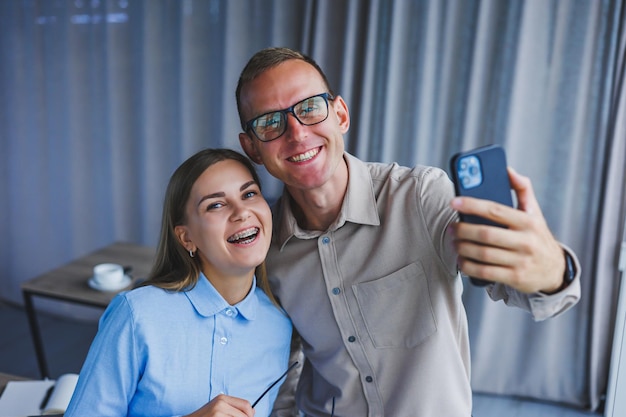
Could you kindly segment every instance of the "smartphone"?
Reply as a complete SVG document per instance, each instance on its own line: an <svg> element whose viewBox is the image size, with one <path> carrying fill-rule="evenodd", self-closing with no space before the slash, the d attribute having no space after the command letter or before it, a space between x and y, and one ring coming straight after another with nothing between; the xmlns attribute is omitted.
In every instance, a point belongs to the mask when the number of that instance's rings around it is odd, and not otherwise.
<svg viewBox="0 0 626 417"><path fill-rule="evenodd" d="M489 145L453 155L450 160L450 172L457 196L466 196L491 200L514 208L513 199L507 169L506 156L503 148L497 145ZM470 223L506 227L490 220L477 216L460 214L461 221ZM487 281L470 277L471 282L476 285L484 286L490 283Z"/></svg>

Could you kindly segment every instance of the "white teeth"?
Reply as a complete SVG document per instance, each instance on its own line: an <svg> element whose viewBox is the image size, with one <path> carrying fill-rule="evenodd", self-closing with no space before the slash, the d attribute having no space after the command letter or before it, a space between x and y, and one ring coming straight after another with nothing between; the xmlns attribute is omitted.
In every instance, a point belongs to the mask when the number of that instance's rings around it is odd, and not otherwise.
<svg viewBox="0 0 626 417"><path fill-rule="evenodd" d="M228 238L227 240L232 243L235 242L256 236L258 234L259 230L258 228L254 227L249 229L248 229L238 233Z"/></svg>
<svg viewBox="0 0 626 417"><path fill-rule="evenodd" d="M288 159L293 162L301 162L306 161L311 159L319 153L319 149L315 149L306 152L302 154L291 157L291 158Z"/></svg>

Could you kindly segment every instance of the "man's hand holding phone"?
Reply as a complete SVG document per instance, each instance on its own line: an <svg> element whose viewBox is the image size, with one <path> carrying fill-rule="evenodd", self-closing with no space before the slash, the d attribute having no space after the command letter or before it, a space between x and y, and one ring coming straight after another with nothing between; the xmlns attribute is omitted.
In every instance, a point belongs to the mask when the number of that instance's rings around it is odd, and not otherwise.
<svg viewBox="0 0 626 417"><path fill-rule="evenodd" d="M508 177L511 187L517 196L518 209L497 202L481 198L458 196L452 200L451 207L459 212L462 219L459 223L452 225L459 267L465 274L476 279L502 283L525 293L543 292L550 293L557 291L562 285L565 268L565 260L562 248L550 231L535 196L530 180L509 168ZM470 223L462 220L476 217L485 219L502 227L498 227L490 224Z"/></svg>

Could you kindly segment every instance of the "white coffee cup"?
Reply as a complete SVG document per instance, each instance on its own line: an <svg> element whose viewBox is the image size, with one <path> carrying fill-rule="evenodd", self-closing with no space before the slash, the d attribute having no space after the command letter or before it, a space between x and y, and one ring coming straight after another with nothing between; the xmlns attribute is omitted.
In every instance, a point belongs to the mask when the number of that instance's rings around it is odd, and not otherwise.
<svg viewBox="0 0 626 417"><path fill-rule="evenodd" d="M123 281L124 277L124 269L122 265L111 263L104 263L96 265L93 269L93 279L96 284L102 287L110 287L119 284Z"/></svg>

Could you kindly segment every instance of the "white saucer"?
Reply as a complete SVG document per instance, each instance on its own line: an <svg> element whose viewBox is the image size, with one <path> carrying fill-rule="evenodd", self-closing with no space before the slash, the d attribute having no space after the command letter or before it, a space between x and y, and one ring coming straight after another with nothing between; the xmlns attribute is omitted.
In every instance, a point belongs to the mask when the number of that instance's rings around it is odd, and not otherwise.
<svg viewBox="0 0 626 417"><path fill-rule="evenodd" d="M122 281L118 283L110 285L103 285L95 281L93 276L88 281L88 285L93 289L100 291L104 291L111 292L120 290L125 288L131 284L132 278L127 275L125 275Z"/></svg>

